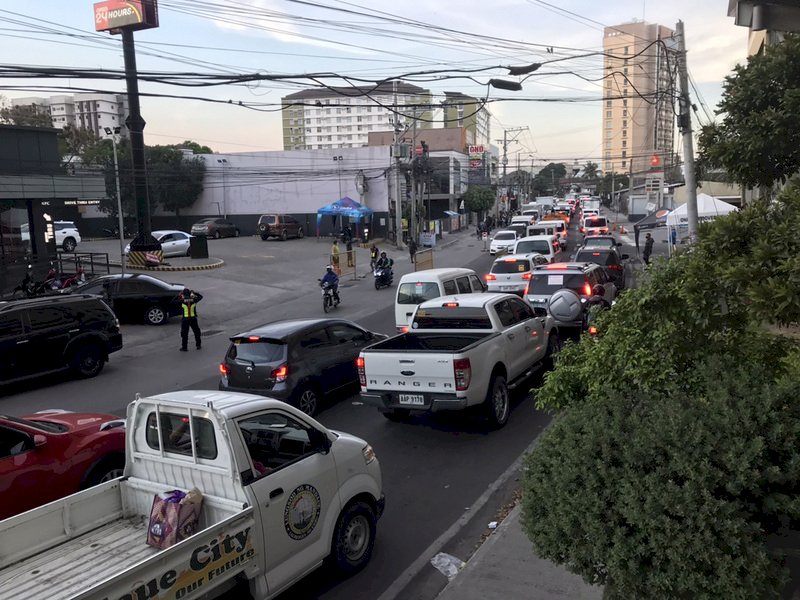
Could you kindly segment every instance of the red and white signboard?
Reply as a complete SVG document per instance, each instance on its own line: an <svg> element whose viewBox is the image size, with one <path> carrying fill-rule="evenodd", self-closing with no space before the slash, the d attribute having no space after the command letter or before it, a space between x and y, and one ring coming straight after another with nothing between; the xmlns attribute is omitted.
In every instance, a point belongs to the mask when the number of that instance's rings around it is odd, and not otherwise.
<svg viewBox="0 0 800 600"><path fill-rule="evenodd" d="M123 28L135 30L158 27L158 19L157 0L106 0L94 4L95 27L97 31L109 31L113 33L119 32Z"/></svg>
<svg viewBox="0 0 800 600"><path fill-rule="evenodd" d="M485 150L483 145L470 145L468 148L468 154L472 157L478 158L478 157L482 158Z"/></svg>

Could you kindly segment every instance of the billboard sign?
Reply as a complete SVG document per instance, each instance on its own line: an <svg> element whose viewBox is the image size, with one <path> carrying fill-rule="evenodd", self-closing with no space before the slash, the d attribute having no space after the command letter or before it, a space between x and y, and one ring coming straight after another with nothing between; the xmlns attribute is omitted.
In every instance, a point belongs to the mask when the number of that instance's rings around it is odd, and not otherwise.
<svg viewBox="0 0 800 600"><path fill-rule="evenodd" d="M118 33L123 29L137 30L158 27L158 15L157 0L106 0L94 4L95 26L96 31L108 31L112 33Z"/></svg>

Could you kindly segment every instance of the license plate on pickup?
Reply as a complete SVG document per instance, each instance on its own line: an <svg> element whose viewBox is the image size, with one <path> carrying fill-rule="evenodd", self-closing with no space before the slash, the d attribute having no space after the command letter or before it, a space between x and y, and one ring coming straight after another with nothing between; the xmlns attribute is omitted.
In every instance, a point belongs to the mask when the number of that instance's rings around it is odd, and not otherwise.
<svg viewBox="0 0 800 600"><path fill-rule="evenodd" d="M399 394L399 403L407 405L424 405L424 396L420 394Z"/></svg>

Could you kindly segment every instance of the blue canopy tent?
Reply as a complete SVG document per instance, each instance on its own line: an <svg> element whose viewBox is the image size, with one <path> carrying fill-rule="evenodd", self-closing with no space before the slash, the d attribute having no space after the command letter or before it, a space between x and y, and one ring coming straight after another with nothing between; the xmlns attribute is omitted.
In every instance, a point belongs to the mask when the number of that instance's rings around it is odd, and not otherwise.
<svg viewBox="0 0 800 600"><path fill-rule="evenodd" d="M335 224L336 217L340 216L355 219L356 223L356 237L358 237L359 223L367 218L372 218L373 210L348 197L345 197L322 207L317 212L317 237L319 237L320 231L320 226L323 216L329 215L332 216Z"/></svg>

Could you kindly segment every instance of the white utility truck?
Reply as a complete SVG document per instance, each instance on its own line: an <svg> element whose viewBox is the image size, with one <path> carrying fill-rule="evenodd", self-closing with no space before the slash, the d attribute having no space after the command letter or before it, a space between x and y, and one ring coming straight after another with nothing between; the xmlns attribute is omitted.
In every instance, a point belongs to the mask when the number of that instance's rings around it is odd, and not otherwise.
<svg viewBox="0 0 800 600"><path fill-rule="evenodd" d="M509 390L521 384L561 347L553 319L544 308L533 309L518 296L511 294L483 293L440 297L420 304L412 317L408 331L363 349L357 361L363 402L378 407L386 418L396 421L406 420L412 412L429 412L461 410L474 407L483 409L491 427L502 427L507 422L510 411Z"/></svg>
<svg viewBox="0 0 800 600"><path fill-rule="evenodd" d="M67 497L0 522L0 597L4 600L151 600L211 598L245 579L255 600L274 597L330 558L343 572L355 572L370 560L378 521L384 506L380 466L371 447L359 438L330 430L285 402L246 394L197 390L172 392L150 397L137 397L127 410L126 466L123 477ZM195 487L204 495L197 532L163 550L146 544L153 495L176 489L186 492Z"/></svg>

